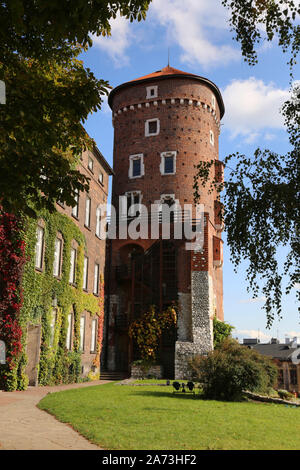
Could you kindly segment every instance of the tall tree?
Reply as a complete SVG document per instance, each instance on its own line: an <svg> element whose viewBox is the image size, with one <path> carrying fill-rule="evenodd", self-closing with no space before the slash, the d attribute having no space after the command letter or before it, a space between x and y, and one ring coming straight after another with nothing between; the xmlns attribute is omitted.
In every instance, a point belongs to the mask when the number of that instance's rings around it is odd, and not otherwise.
<svg viewBox="0 0 300 470"><path fill-rule="evenodd" d="M213 178L209 183L213 161L199 163L194 181L195 201L199 200L199 184L205 186L209 185L209 190L217 190L219 194L224 190L222 197L223 207L221 215L224 221L228 244L233 264L237 268L243 259L248 261L247 276L249 290L253 291L256 297L261 290L266 299L264 306L267 317L267 326L270 327L276 315L281 316L283 285L283 278L287 275L288 283L286 289L287 294L299 283L300 269L299 263L300 255L300 241L299 237L300 207L299 201L300 183L300 87L299 82L292 83L293 70L300 47L299 2L292 0L222 0L222 4L230 10L230 25L236 40L240 43L243 56L250 66L254 66L258 59L256 48L262 40L273 41L278 38L278 45L288 56L291 80L291 96L282 109L289 138L291 150L284 155L280 155L273 151L257 149L250 158L238 153L227 156L223 163L227 170L226 180L222 186ZM286 247L287 253L282 269L278 259L282 247ZM300 301L300 290L296 294Z"/></svg>
<svg viewBox="0 0 300 470"><path fill-rule="evenodd" d="M96 79L92 72L84 67L77 57L80 52L92 44L91 35L110 35L110 21L118 13L132 21L144 19L150 0L91 1L73 0L55 0L48 2L41 0L11 0L0 2L0 80L4 80L6 87L6 104L0 104L0 202L8 211L32 213L32 201L38 207L53 209L55 200L60 200L70 205L74 204L76 191L87 189L89 181L76 170L77 159L82 150L94 145L82 126L90 112L100 110L104 94L108 93L109 84L105 81Z"/></svg>

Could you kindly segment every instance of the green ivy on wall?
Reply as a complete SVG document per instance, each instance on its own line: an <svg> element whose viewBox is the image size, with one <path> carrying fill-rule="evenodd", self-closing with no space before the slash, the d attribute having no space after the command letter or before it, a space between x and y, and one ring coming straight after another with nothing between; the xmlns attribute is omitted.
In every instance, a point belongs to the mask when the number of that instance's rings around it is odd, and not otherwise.
<svg viewBox="0 0 300 470"><path fill-rule="evenodd" d="M46 385L60 383L69 383L78 381L81 371L80 332L80 317L83 311L88 311L92 315L103 315L100 300L96 297L83 291L83 274L84 254L86 246L84 235L70 218L58 212L52 213L44 211L39 213L37 219L28 219L24 233L24 239L26 247L26 254L28 261L24 268L22 286L24 299L20 317L20 325L23 330L23 344L26 345L26 333L28 324L41 324L42 329L41 340L41 347L38 376L40 385ZM39 219L44 220L44 242L45 250L43 272L38 272L35 267L36 226ZM55 245L55 239L58 233L62 234L63 246L61 274L59 279L53 276L53 269ZM76 286L69 284L71 248L73 239L78 243L76 266ZM69 313L73 313L73 351L68 351L66 347L66 341ZM51 331L51 321L53 308L53 298L57 301L55 328L53 338ZM22 375L24 375L27 360L25 351L27 347L23 347L23 352L19 362L19 367L22 367ZM26 384L19 383L19 388L25 388Z"/></svg>

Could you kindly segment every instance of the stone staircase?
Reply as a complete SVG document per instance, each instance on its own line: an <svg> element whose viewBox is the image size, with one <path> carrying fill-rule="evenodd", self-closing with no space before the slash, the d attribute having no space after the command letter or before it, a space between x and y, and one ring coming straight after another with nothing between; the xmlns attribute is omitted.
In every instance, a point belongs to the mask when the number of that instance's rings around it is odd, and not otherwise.
<svg viewBox="0 0 300 470"><path fill-rule="evenodd" d="M104 370L100 372L100 380L119 381L129 378L129 373L122 371L110 371Z"/></svg>

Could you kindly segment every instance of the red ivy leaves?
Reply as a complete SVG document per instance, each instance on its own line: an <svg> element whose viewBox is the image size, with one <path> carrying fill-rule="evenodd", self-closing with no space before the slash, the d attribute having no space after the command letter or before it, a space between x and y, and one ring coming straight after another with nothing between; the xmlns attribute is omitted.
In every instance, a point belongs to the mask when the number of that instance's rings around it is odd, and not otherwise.
<svg viewBox="0 0 300 470"><path fill-rule="evenodd" d="M19 355L22 350L22 345L21 341L22 335L22 330L19 325L19 317L23 299L22 300L21 282L22 270L26 260L25 255L25 244L20 235L22 226L20 220L12 214L5 213L0 206L0 338L5 341L6 345L7 363L10 369L15 368L15 358Z"/></svg>

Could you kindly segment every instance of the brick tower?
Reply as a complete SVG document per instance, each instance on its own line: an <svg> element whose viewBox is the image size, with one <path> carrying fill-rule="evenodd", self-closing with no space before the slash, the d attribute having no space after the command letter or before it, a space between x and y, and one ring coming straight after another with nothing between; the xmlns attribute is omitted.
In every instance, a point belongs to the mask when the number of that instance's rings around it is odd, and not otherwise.
<svg viewBox="0 0 300 470"><path fill-rule="evenodd" d="M114 136L114 175L112 193L112 204L120 211L119 196L125 196L127 203L125 218L131 220L128 210L134 204L142 204L150 210L151 205L165 203L174 207L190 204L194 206L193 187L196 164L201 160L215 160L213 171L222 181L222 167L218 159L218 138L220 130L220 121L224 113L224 105L219 89L208 79L166 66L161 70L118 86L110 92L109 103L113 114ZM133 239L129 236L110 240L107 291L108 307L106 347L106 365L109 370L130 370L130 363L137 358L135 350L128 337L128 324L144 312L148 306L154 304L162 310L176 300L179 310L177 332L163 336L160 348L160 361L163 367L163 375L167 378L182 378L187 376L187 358L196 353L205 353L212 349L212 320L214 315L223 321L222 262L222 240L217 195L202 188L199 203L204 204L204 245L201 251L186 250L186 240L161 237L161 224L157 238ZM176 218L176 208L171 223Z"/></svg>

